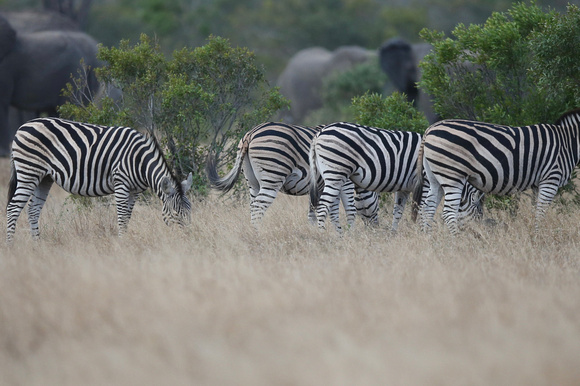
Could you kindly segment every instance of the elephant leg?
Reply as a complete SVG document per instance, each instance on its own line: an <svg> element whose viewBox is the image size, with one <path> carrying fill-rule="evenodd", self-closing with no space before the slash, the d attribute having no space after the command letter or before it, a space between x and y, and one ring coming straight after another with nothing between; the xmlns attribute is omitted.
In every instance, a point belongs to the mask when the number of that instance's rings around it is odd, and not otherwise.
<svg viewBox="0 0 580 386"><path fill-rule="evenodd" d="M14 136L14 132L9 123L8 115L9 101L0 101L0 103L6 103L6 106L0 106L0 157L7 157L10 155L11 145Z"/></svg>

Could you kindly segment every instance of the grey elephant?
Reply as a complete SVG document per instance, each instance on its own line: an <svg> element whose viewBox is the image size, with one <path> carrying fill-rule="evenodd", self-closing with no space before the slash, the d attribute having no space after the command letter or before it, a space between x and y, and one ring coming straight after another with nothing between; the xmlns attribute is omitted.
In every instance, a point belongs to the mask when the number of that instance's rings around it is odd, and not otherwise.
<svg viewBox="0 0 580 386"><path fill-rule="evenodd" d="M9 126L9 107L13 106L19 110L33 112L37 115L42 112L52 115L56 115L56 107L66 102L60 92L81 67L81 58L90 68L95 68L101 65L96 57L97 51L97 42L88 35L82 32L71 30L55 30L28 32L15 30L5 17L0 16L0 156L8 156L15 128ZM98 82L94 74L89 73L89 87L96 92L98 88Z"/></svg>
<svg viewBox="0 0 580 386"><path fill-rule="evenodd" d="M322 98L320 94L323 79L331 74L348 70L357 64L363 63L371 59L376 59L377 55L376 50L370 50L356 46L344 46L332 51L319 47L308 48L300 51L291 58L286 67L280 75L277 83L280 88L280 93L290 100L290 109L286 115L280 118L290 123L302 123L308 112L322 107Z"/></svg>
<svg viewBox="0 0 580 386"><path fill-rule="evenodd" d="M379 61L382 69L387 75L394 86L397 90L406 94L409 101L413 102L418 109L423 112L430 123L432 123L438 120L438 116L434 113L432 103L429 95L417 88L417 83L421 78L421 72L418 66L420 61L432 50L432 46L426 43L410 45L406 40L399 38L393 38L384 43L379 50Z"/></svg>

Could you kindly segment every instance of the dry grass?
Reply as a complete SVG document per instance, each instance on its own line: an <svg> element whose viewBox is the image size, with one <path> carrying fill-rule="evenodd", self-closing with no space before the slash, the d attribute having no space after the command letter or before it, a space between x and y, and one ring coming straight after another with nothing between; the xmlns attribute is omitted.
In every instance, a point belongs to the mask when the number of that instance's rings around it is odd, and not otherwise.
<svg viewBox="0 0 580 386"><path fill-rule="evenodd" d="M114 207L99 205L87 211L65 200L66 194L54 190L41 217L42 242L31 241L24 216L20 219L13 248L0 247L0 385L306 385L414 385L576 385L580 383L580 210L575 208L559 215L555 208L547 214L546 235L534 240L531 209L524 207L515 219L494 214L501 224L493 228L476 225L454 240L441 225L429 236L423 234L404 216L398 237L388 236L388 214L382 213L382 228L374 230L359 226L339 238L333 231L319 232L306 224L306 199L281 196L267 214L261 230L250 228L248 207L226 205L216 199L194 204L193 225L185 231L164 226L158 205L137 205L126 238L117 239ZM8 162L0 160L1 214L4 218Z"/></svg>

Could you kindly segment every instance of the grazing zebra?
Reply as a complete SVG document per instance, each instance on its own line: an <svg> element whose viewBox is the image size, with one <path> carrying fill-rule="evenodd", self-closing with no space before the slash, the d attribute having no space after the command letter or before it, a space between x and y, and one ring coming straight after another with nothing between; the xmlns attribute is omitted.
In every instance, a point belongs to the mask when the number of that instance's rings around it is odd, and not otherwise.
<svg viewBox="0 0 580 386"><path fill-rule="evenodd" d="M29 121L17 130L12 146L11 171L7 208L7 242L11 243L19 215L28 201L28 218L33 238L39 238L38 219L53 182L68 192L83 196L103 196L115 193L119 236L124 234L138 194L151 187L163 202L163 218L166 223L187 224L190 219L191 205L186 193L192 183L192 176L180 183L172 174L154 137L144 135L133 129L125 127L106 127L54 118L41 118Z"/></svg>
<svg viewBox="0 0 580 386"><path fill-rule="evenodd" d="M308 194L311 178L308 160L311 140L321 127L312 128L280 123L269 122L260 125L247 132L239 142L237 155L234 167L223 179L218 176L215 163L215 158L208 158L207 169L208 178L213 187L224 192L228 191L234 186L242 168L250 191L251 224L257 225L263 217L265 212L275 199L279 191L291 195L299 196ZM354 184L343 188L339 194L345 208L348 225L353 224L356 211L361 214L366 222L377 223L378 197L376 193L372 192L360 191L354 200ZM339 230L338 216L339 198L332 204L336 211L332 221ZM309 218L311 222L315 221L314 209L310 207ZM322 179L317 182L318 189L322 189Z"/></svg>
<svg viewBox="0 0 580 386"><path fill-rule="evenodd" d="M458 233L456 216L459 197L465 184L470 183L483 192L499 195L506 195L531 188L537 191L535 218L536 232L548 206L552 201L558 190L569 181L572 172L580 158L580 108L562 115L555 124L539 124L521 127L514 127L464 120L446 120L435 124L428 128L424 137L417 165L419 169L423 168L431 185L422 214L423 229L428 230L437 207L444 195L444 205L443 216L452 234Z"/></svg>
<svg viewBox="0 0 580 386"><path fill-rule="evenodd" d="M324 189L320 195L316 186L311 191L311 201L317 206L316 211L319 227L324 228L327 215L333 212L332 204L345 183L354 183L357 191L361 189L376 192L395 192L395 202L393 212L392 232L396 231L408 197L418 181L416 170L417 158L421 141L421 135L413 132L384 130L352 123L340 122L325 126L313 139L310 154L311 175L321 176L324 181ZM465 192L462 207L462 218L481 216L482 210L481 202L482 194L469 185Z"/></svg>

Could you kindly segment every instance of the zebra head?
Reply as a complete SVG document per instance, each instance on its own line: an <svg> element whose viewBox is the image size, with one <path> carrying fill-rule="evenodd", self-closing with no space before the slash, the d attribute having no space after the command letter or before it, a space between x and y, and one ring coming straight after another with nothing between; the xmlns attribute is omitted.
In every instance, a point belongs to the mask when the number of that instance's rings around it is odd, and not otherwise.
<svg viewBox="0 0 580 386"><path fill-rule="evenodd" d="M188 178L180 184L170 177L163 177L161 184L161 189L163 193L162 200L163 204L162 209L163 220L168 225L176 223L183 227L191 222L191 204L186 194L192 184L192 173L189 173Z"/></svg>
<svg viewBox="0 0 580 386"><path fill-rule="evenodd" d="M467 183L464 188L458 214L458 221L465 221L469 219L479 220L483 218L483 206L484 202L485 194L477 189L469 183Z"/></svg>

